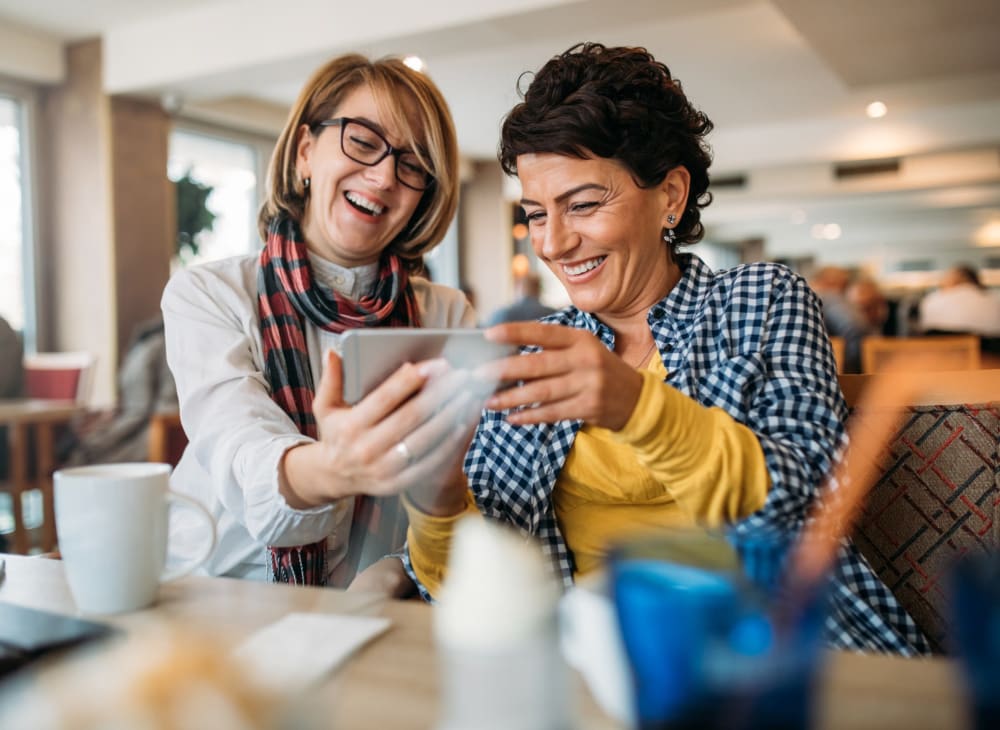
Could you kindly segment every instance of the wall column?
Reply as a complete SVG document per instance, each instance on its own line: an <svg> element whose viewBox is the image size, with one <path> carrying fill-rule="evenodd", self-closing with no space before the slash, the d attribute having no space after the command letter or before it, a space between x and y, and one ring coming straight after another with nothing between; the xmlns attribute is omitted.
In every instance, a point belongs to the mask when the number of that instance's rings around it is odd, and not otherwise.
<svg viewBox="0 0 1000 730"><path fill-rule="evenodd" d="M166 175L169 118L156 103L108 96L103 90L101 42L96 39L67 46L67 81L42 95L40 149L41 184L39 211L40 254L39 351L87 350L98 357L91 403L97 406L111 405L117 397L116 375L121 354L136 323L159 314L159 298L168 277L175 223L172 190Z"/></svg>
<svg viewBox="0 0 1000 730"><path fill-rule="evenodd" d="M97 357L92 399L95 404L106 405L114 401L114 376L118 358L115 329L114 238L112 219L110 153L110 106L101 86L101 43L95 40L69 45L66 50L67 71L66 82L44 93L41 105L41 132L38 147L43 157L39 209L40 254L39 351L87 350Z"/></svg>
<svg viewBox="0 0 1000 730"><path fill-rule="evenodd" d="M158 103L113 96L111 103L111 182L114 237L114 276L116 292L116 330L118 351L123 355L136 325L159 314L161 294L170 274L170 260L173 252L176 226L175 203L172 186L167 177L167 165L170 119Z"/></svg>

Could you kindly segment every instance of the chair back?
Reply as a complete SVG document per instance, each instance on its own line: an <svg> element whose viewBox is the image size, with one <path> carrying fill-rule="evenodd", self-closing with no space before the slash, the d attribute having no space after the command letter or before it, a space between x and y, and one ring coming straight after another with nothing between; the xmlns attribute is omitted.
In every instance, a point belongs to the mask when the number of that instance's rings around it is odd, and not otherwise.
<svg viewBox="0 0 1000 730"><path fill-rule="evenodd" d="M979 337L974 335L949 335L943 336L909 337L900 338L888 337L865 337L862 342L862 370L866 373L879 372L892 362L904 366L911 357L932 356L937 368L945 370L960 370L979 369L981 360Z"/></svg>
<svg viewBox="0 0 1000 730"><path fill-rule="evenodd" d="M85 404L90 395L95 357L89 352L62 352L58 353L39 353L24 355L25 392L28 397L52 400L70 400L80 404Z"/></svg>
<svg viewBox="0 0 1000 730"><path fill-rule="evenodd" d="M1000 369L933 373L917 399L904 409L901 424L880 453L877 477L853 532L854 543L928 637L936 652L949 650L948 619L950 614L947 575L954 560L966 553L1000 550ZM872 377L867 375L841 375L840 382L848 403L852 408Z"/></svg>
<svg viewBox="0 0 1000 730"><path fill-rule="evenodd" d="M179 413L175 411L154 413L150 421L148 451L148 458L150 462L167 463L173 466L177 465L187 445L188 440L182 426Z"/></svg>

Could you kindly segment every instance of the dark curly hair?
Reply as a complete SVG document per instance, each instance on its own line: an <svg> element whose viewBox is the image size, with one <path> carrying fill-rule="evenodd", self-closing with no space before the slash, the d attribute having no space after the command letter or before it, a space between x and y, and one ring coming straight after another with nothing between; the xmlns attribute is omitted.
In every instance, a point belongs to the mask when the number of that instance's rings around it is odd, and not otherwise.
<svg viewBox="0 0 1000 730"><path fill-rule="evenodd" d="M516 175L516 157L529 153L552 153L583 158L595 156L618 160L628 167L637 185L645 189L661 184L669 171L680 164L690 172L690 188L685 210L675 230L676 238L670 254L675 255L677 245L696 243L704 234L699 211L713 199L708 190L711 152L704 138L714 126L707 116L693 107L666 65L657 61L645 48L607 47L598 43L580 43L550 60L535 74L521 101L507 114L502 126L498 157L506 174Z"/></svg>

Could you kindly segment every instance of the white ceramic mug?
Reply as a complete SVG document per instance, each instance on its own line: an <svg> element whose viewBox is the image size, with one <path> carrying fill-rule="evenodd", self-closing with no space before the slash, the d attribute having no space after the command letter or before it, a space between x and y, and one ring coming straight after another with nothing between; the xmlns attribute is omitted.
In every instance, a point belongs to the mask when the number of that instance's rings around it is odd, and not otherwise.
<svg viewBox="0 0 1000 730"><path fill-rule="evenodd" d="M70 589L79 610L85 613L116 613L143 608L153 603L160 583L187 574L203 563L214 549L216 539L214 522L207 510L195 500L168 490L171 466L157 463L122 463L71 468L54 472L55 508L58 541ZM167 501L180 501L202 513L208 535L204 551L193 561L164 574L168 528Z"/></svg>

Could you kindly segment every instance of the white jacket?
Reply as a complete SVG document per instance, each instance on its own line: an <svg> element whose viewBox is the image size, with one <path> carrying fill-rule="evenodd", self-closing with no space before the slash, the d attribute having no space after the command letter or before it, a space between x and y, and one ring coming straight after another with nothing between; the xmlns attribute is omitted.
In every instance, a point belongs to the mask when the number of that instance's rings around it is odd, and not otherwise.
<svg viewBox="0 0 1000 730"><path fill-rule="evenodd" d="M216 522L217 547L198 573L266 579L266 545L293 546L328 538L328 567L336 567L346 554L354 501L349 497L315 509L299 510L289 507L278 491L278 465L283 455L291 446L310 441L270 397L263 365L257 298L258 255L254 254L220 261L178 272L167 285L161 303L165 323L167 360L176 381L182 422L190 442L171 478L172 489L204 503ZM475 314L462 292L415 277L412 283L423 327L475 327ZM198 554L207 539L205 529L194 510L182 506L171 509L168 562L171 566ZM349 296L372 282L376 267L347 269L313 258L315 277ZM318 375L323 351L330 348L340 352L340 336L306 324L306 341L312 372Z"/></svg>

